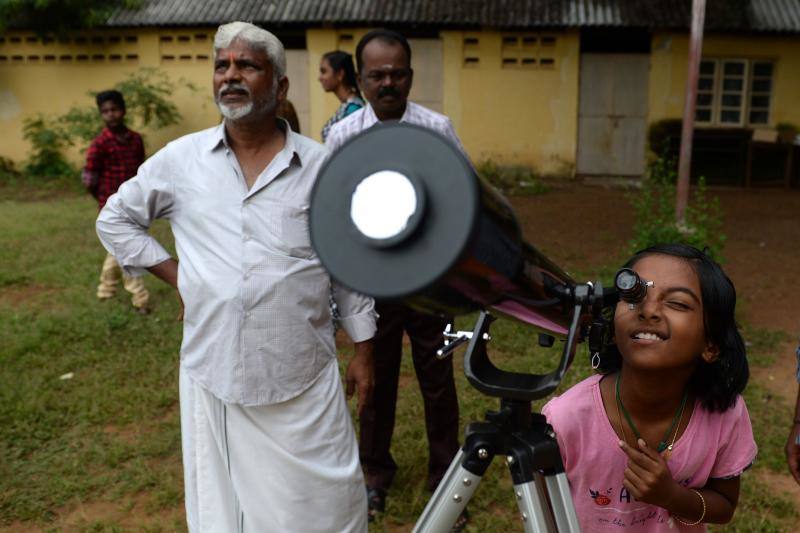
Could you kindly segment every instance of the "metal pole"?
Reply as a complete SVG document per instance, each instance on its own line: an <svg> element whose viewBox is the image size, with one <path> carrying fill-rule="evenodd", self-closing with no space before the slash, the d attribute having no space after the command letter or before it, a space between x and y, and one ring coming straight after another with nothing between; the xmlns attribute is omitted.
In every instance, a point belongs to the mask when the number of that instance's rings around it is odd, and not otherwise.
<svg viewBox="0 0 800 533"><path fill-rule="evenodd" d="M694 120L699 72L699 66L702 48L705 8L706 0L693 0L692 7L691 31L686 88L686 95L682 125L676 197L676 222L681 225L685 220L685 211L688 203Z"/></svg>

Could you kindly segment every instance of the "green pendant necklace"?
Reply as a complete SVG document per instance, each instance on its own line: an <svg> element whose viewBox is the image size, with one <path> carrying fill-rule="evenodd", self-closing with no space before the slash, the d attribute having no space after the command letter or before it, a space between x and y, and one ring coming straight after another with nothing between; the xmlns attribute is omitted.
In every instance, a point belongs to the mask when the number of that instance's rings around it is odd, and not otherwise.
<svg viewBox="0 0 800 533"><path fill-rule="evenodd" d="M657 452L660 453L669 448L671 449L674 444L675 438L677 434L676 426L682 417L683 412L688 395L688 390L685 390L680 404L674 415L671 423L664 436L658 445ZM617 404L624 415L626 420L633 431L637 440L642 438L629 413L623 404L620 393L620 378L621 372L617 372L615 391ZM669 438L673 431L676 430L672 440L672 444L668 444Z"/></svg>

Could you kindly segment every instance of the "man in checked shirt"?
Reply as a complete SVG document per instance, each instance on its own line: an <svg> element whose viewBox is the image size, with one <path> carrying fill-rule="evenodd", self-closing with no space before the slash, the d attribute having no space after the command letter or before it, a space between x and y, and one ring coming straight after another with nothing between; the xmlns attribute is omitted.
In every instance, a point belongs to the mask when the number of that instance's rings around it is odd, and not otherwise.
<svg viewBox="0 0 800 533"><path fill-rule="evenodd" d="M96 103L105 126L101 133L93 140L87 152L87 160L82 175L83 183L98 202L98 208L102 209L110 196L114 194L122 183L135 175L139 166L145 161L145 155L142 138L139 134L126 127L124 120L126 110L123 95L114 89L99 93L96 97ZM141 277L133 277L123 274L113 255L107 252L101 271L99 284L97 288L97 297L102 300L108 299L114 296L121 276L125 289L132 294L132 303L137 312L144 315L149 312L148 306L149 296Z"/></svg>

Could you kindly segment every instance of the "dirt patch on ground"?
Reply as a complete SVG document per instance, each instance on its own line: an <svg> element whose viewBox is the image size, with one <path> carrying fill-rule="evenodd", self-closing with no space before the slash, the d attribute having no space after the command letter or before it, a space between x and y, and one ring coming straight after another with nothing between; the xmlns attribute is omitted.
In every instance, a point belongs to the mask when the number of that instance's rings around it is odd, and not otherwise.
<svg viewBox="0 0 800 533"><path fill-rule="evenodd" d="M19 309L23 308L30 309L38 309L52 301L50 297L59 291L59 289L42 285L32 284L30 285L13 285L0 288L0 305L7 305L15 309Z"/></svg>
<svg viewBox="0 0 800 533"><path fill-rule="evenodd" d="M768 190L720 190L718 194L725 213L725 231L728 237L724 252L726 269L736 285L746 318L752 325L784 330L795 338L800 330L800 284L797 279L800 274L800 191Z"/></svg>
<svg viewBox="0 0 800 533"><path fill-rule="evenodd" d="M587 271L599 265L612 264L623 257L628 242L633 236L633 216L624 189L581 186L566 186L562 184L545 194L529 197L512 198L511 202L519 220L526 240L536 248L567 271Z"/></svg>
<svg viewBox="0 0 800 533"><path fill-rule="evenodd" d="M175 423L179 417L179 405L176 403L165 410L163 414L150 420L146 423L132 423L123 425L111 424L105 426L102 430L104 434L127 444L134 444L144 439L162 423Z"/></svg>
<svg viewBox="0 0 800 533"><path fill-rule="evenodd" d="M131 498L116 502L103 500L87 502L76 501L56 511L58 518L45 527L17 522L0 528L0 533L29 533L47 531L76 532L106 530L103 526L113 526L114 530L141 531L185 531L185 514L183 506L153 511L150 503L152 499L148 493L143 493Z"/></svg>
<svg viewBox="0 0 800 533"><path fill-rule="evenodd" d="M724 229L727 239L723 253L725 261L724 268L736 285L740 304L747 321L756 326L781 329L795 335L800 328L800 284L796 281L800 273L800 191L776 189L719 189L711 189L711 194L718 197L724 213ZM556 189L540 196L512 199L526 239L537 248L565 269L586 271L601 265L607 265L627 258L627 244L633 235L634 216L627 197L636 191L595 186L561 185Z"/></svg>
<svg viewBox="0 0 800 533"><path fill-rule="evenodd" d="M797 345L795 340L783 343L776 354L775 361L771 366L763 367L751 366L751 379L768 387L768 390L788 405L794 405L798 389L798 385L795 378L796 364L795 352Z"/></svg>
<svg viewBox="0 0 800 533"><path fill-rule="evenodd" d="M785 495L793 502L796 509L800 509L800 488L792 477L788 474L777 473L766 469L757 470L755 475L767 485L773 489L776 495Z"/></svg>
<svg viewBox="0 0 800 533"><path fill-rule="evenodd" d="M155 511L151 510L150 502L151 498L146 492L128 501L122 503L102 502L94 502L87 504L78 504L65 513L56 523L60 531L84 531L88 525L98 521L133 530L153 530L159 528L164 531L170 531L172 524L176 526L185 524L185 514L183 506Z"/></svg>

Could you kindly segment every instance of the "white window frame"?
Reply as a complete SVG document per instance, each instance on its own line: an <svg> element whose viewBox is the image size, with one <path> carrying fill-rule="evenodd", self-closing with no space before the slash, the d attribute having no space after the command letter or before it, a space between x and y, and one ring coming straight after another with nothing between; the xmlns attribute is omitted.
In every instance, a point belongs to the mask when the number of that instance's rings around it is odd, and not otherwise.
<svg viewBox="0 0 800 533"><path fill-rule="evenodd" d="M715 125L717 90L719 82L718 77L720 68L717 60L709 58L702 58L700 62L712 63L714 66L714 70L712 78L712 85L711 90L701 90L700 85L700 78L707 78L709 75L704 75L701 71L698 77L697 97L698 95L711 93L711 102L710 106L706 105L701 106L703 109L710 109L710 116L708 121L701 121L696 119L697 108L700 107L696 101L695 108L695 125L710 126Z"/></svg>
<svg viewBox="0 0 800 533"><path fill-rule="evenodd" d="M745 59L733 59L728 58L718 60L719 69L718 76L719 81L718 90L715 95L717 99L716 112L715 116L716 122L720 127L743 127L745 124L745 116L749 111L747 104L749 91L749 61ZM726 91L724 85L726 79L736 79L741 80L741 89L738 91ZM734 75L726 76L725 71L725 67L730 64L733 65L742 65L743 69L742 75ZM740 96L740 102L739 106L725 106L722 99L727 95ZM722 115L724 111L738 111L739 115L739 119L735 122L727 121L723 122Z"/></svg>
<svg viewBox="0 0 800 533"><path fill-rule="evenodd" d="M774 97L775 60L768 58L753 59L726 57L703 57L700 62L712 62L714 66L713 85L710 91L700 90L698 81L698 95L712 93L711 106L696 106L695 117L697 108L710 109L711 113L710 120L706 121L695 120L694 123L698 126L725 128L758 127L768 127L773 117L772 108ZM724 81L726 77L724 73L725 64L739 63L744 65L742 80L742 90L737 93L730 91L724 91ZM754 72L755 63L771 63L772 71L769 77L771 84L769 92L753 92ZM767 111L767 122L750 123L751 99L753 95L760 96L768 96L769 104L767 108L759 107L753 109L756 111ZM739 94L741 98L740 106L723 106L723 94ZM722 112L726 110L738 110L740 114L738 122L722 122ZM699 77L708 77L701 73ZM727 76L731 78L738 76Z"/></svg>
<svg viewBox="0 0 800 533"><path fill-rule="evenodd" d="M747 123L756 127L768 127L773 115L772 108L774 97L775 61L770 59L758 59L751 61L751 74L749 78L748 90L747 113ZM760 91L754 91L753 84L757 77L755 73L755 65L758 63L769 63L771 66L771 72L769 77L762 76L758 76L759 79L770 79L770 89L768 92ZM767 122L762 122L754 123L750 121L750 116L753 111L765 111L767 114ZM768 96L768 104L766 108L762 107L752 107L752 96Z"/></svg>

